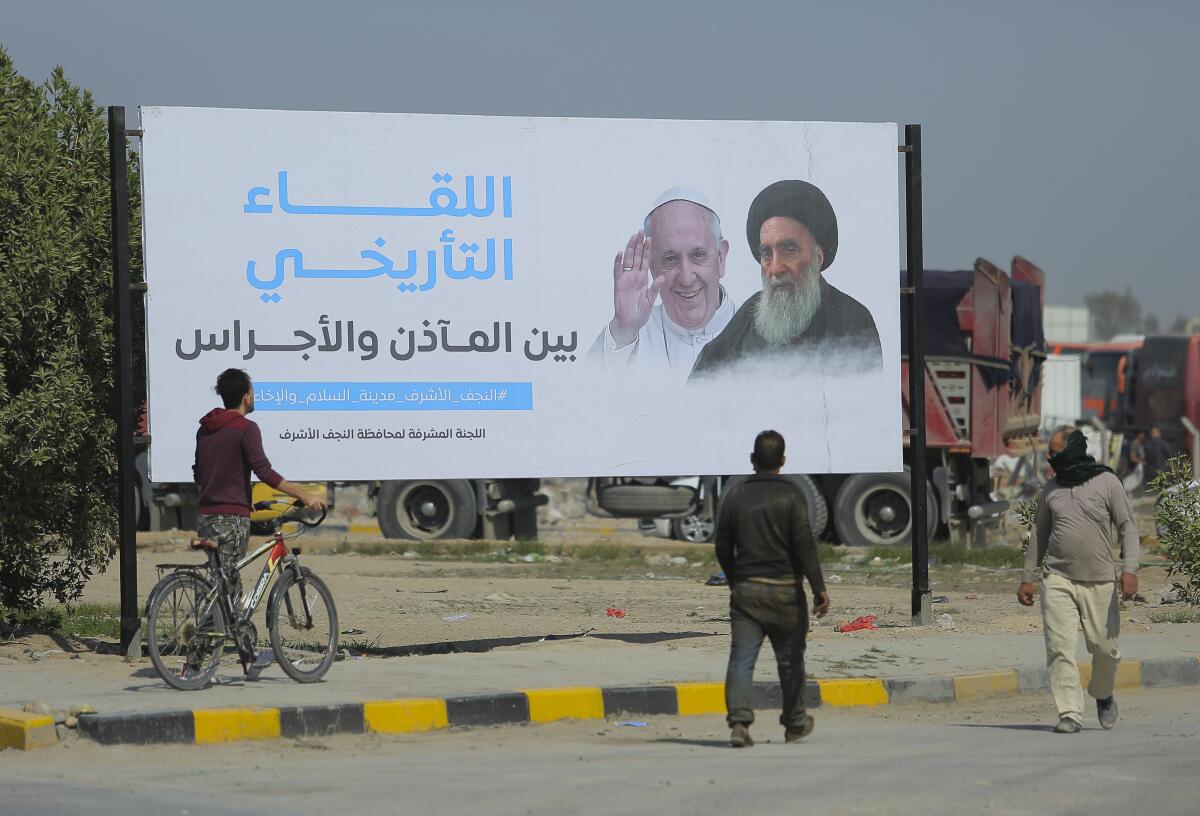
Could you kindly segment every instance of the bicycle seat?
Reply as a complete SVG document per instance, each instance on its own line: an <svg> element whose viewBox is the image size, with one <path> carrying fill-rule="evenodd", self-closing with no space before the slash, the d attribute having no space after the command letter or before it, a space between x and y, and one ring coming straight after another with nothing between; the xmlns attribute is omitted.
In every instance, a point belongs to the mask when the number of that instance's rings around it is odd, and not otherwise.
<svg viewBox="0 0 1200 816"><path fill-rule="evenodd" d="M189 545L192 550L205 550L215 552L219 550L219 545L217 542L206 539L192 539Z"/></svg>

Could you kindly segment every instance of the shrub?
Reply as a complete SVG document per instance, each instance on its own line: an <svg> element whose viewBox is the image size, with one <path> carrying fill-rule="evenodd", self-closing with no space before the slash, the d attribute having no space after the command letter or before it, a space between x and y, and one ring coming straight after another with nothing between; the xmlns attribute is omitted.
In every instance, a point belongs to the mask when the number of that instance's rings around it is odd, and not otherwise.
<svg viewBox="0 0 1200 816"><path fill-rule="evenodd" d="M114 341L112 328L108 148L106 117L88 92L70 84L59 67L41 87L19 75L7 53L0 48L0 604L13 609L35 609L49 593L62 603L77 598L93 572L104 569L112 555L116 518L115 422L112 417ZM135 279L140 279L136 171L130 185L134 216L130 221Z"/></svg>
<svg viewBox="0 0 1200 816"><path fill-rule="evenodd" d="M1179 456L1169 461L1167 467L1151 483L1150 488L1159 496L1155 508L1155 519L1161 551L1168 561L1168 574L1179 579L1173 584L1181 599L1193 605L1200 604L1200 489L1193 480L1192 465L1185 456Z"/></svg>

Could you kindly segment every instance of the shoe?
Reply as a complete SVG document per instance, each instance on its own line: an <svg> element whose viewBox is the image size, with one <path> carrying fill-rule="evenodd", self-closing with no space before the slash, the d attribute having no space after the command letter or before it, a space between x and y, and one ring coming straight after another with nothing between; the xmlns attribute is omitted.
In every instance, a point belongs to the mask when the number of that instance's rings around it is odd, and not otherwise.
<svg viewBox="0 0 1200 816"><path fill-rule="evenodd" d="M1114 696L1110 695L1107 699L1097 699L1097 712L1100 725L1107 730L1111 730L1116 724L1118 717L1118 707Z"/></svg>
<svg viewBox="0 0 1200 816"><path fill-rule="evenodd" d="M1072 734L1080 732L1082 727L1078 722L1067 717L1062 717L1054 728L1054 733L1067 734Z"/></svg>
<svg viewBox="0 0 1200 816"><path fill-rule="evenodd" d="M273 651L269 649L258 653L252 662L246 665L244 672L244 679L247 681L256 681L259 677L264 669L270 666L274 659Z"/></svg>
<svg viewBox="0 0 1200 816"><path fill-rule="evenodd" d="M750 747L754 746L754 741L751 736L747 725L739 723L732 726L730 740L730 746L735 748Z"/></svg>
<svg viewBox="0 0 1200 816"><path fill-rule="evenodd" d="M805 721L803 725L799 727L789 727L785 729L785 742L790 743L797 742L811 734L814 730L815 724L814 718L810 715L806 715Z"/></svg>

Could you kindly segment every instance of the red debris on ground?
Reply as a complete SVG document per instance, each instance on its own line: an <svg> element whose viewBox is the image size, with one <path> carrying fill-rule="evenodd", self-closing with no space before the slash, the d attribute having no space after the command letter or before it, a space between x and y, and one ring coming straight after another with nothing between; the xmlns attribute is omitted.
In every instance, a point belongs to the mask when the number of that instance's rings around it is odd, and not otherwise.
<svg viewBox="0 0 1200 816"><path fill-rule="evenodd" d="M614 607L607 607L606 612L608 617L622 618L626 617L626 610Z"/></svg>
<svg viewBox="0 0 1200 816"><path fill-rule="evenodd" d="M864 630L876 630L880 628L875 625L877 615L865 615L858 618L837 628L838 632L845 633Z"/></svg>

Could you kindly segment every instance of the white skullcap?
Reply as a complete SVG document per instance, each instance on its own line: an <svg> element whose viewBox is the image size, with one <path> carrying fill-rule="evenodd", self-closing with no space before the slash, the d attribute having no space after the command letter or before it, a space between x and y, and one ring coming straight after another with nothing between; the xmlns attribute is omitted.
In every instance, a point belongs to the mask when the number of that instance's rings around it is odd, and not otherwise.
<svg viewBox="0 0 1200 816"><path fill-rule="evenodd" d="M712 212L714 212L706 197L702 192L693 188L684 186L675 186L664 191L655 201L647 214L651 213L659 207L672 201L687 201L699 205Z"/></svg>

